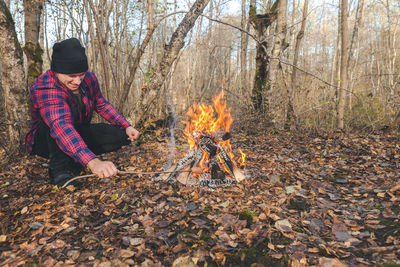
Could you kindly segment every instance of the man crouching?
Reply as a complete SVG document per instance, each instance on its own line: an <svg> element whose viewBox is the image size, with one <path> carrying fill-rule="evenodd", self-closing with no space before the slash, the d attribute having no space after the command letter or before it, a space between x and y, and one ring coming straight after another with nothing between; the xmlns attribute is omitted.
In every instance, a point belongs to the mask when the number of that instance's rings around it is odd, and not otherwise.
<svg viewBox="0 0 400 267"><path fill-rule="evenodd" d="M106 178L116 175L118 171L115 165L110 161L102 161L96 156L104 153L114 151L138 138L139 133L102 95L97 78L94 74L88 71L88 63L84 48L76 37L54 44L51 65L51 69L40 75L30 89L30 109L31 113L30 130L26 136L26 145L29 152L49 159L49 175L51 183L61 186L75 176L79 174L83 166L87 166L91 172L101 178ZM111 124L102 123L90 124L94 110Z"/></svg>

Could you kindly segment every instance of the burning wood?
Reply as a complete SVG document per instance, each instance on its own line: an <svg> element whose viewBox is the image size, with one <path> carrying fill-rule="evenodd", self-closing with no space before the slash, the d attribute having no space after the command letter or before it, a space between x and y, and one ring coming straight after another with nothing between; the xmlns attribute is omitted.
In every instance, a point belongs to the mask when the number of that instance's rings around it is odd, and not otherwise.
<svg viewBox="0 0 400 267"><path fill-rule="evenodd" d="M236 164L230 143L231 135L229 131L233 120L230 113L230 109L226 110L226 104L222 100L224 94L222 92L213 99L214 107L203 104L195 104L188 110L188 115L191 119L186 125L185 133L188 138L190 149L188 154L167 170L168 171L157 178L173 183L177 181L186 185L193 185L197 184L204 185L211 187L215 186L228 185L244 180L245 176ZM244 154L241 152L241 158L237 163L241 165L244 165Z"/></svg>
<svg viewBox="0 0 400 267"><path fill-rule="evenodd" d="M161 175L160 178L169 182L174 182L178 181L184 184L188 183L189 178L194 178L200 181L207 180L218 180L233 179L237 182L242 181L245 177L241 171L232 161L230 157L221 144L218 144L216 140L223 140L219 138L215 138L215 136L230 136L229 133L220 134L212 133L208 135L203 134L198 136L196 146L183 158L166 171L169 172ZM207 159L203 167L199 167L200 163L205 154ZM208 183L209 184L231 184L235 182L226 182Z"/></svg>

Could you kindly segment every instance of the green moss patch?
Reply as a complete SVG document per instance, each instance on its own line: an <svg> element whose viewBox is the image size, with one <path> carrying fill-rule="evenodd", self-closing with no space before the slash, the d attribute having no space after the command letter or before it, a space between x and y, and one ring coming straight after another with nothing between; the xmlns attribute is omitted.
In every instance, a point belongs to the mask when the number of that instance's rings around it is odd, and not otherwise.
<svg viewBox="0 0 400 267"><path fill-rule="evenodd" d="M248 227L254 223L254 216L253 212L247 209L244 209L239 215L239 219L242 220L246 220L247 222L247 227Z"/></svg>
<svg viewBox="0 0 400 267"><path fill-rule="evenodd" d="M235 253L227 256L225 266L229 266L248 267L255 263L257 263L263 266L281 267L288 266L288 258L284 256L280 259L276 259L272 257L270 251L266 251L265 249L257 249L261 246L256 247L258 248L246 248L242 249Z"/></svg>

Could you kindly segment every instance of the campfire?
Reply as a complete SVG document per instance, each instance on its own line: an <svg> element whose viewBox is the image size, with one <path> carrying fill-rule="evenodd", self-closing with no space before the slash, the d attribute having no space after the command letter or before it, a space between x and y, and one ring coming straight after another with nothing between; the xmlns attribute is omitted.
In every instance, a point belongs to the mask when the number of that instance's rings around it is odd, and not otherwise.
<svg viewBox="0 0 400 267"><path fill-rule="evenodd" d="M202 104L194 104L187 113L191 120L184 122L186 124L185 133L189 144L190 150L186 155L159 177L160 180L164 180L173 183L177 181L186 185L201 185L213 187L213 186L230 185L243 180L245 176L241 170L244 166L245 160L245 154L239 149L238 157L235 157L230 142L231 135L230 128L233 121L230 111L232 109L226 109L226 104L223 100L224 94L222 90L218 95L213 98L214 107L210 105Z"/></svg>

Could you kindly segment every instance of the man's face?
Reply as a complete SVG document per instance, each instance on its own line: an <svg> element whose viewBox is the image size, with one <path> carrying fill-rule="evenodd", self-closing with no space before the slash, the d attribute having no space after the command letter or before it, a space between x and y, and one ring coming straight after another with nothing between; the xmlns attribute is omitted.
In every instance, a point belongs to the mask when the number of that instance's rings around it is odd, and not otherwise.
<svg viewBox="0 0 400 267"><path fill-rule="evenodd" d="M69 89L73 91L73 92L77 92L78 89L85 76L86 72L81 72L83 73L66 74L56 73L57 77L60 81L63 84Z"/></svg>

